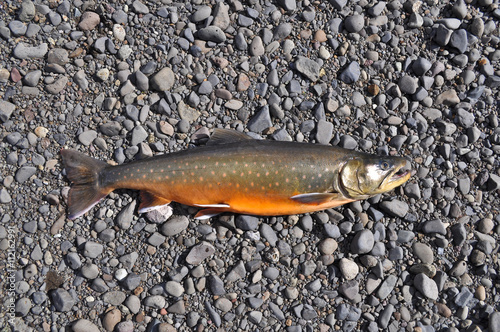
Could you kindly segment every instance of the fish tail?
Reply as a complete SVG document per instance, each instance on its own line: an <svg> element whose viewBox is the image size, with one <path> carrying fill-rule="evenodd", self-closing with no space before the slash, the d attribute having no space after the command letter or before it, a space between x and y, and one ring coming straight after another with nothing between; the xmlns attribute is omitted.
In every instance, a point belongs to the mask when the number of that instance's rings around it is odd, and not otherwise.
<svg viewBox="0 0 500 332"><path fill-rule="evenodd" d="M114 189L100 186L99 178L102 172L108 165L107 163L90 157L82 153L73 150L63 149L61 152L62 160L66 173L67 177L72 184L71 188L68 195L68 219L75 219L84 214Z"/></svg>

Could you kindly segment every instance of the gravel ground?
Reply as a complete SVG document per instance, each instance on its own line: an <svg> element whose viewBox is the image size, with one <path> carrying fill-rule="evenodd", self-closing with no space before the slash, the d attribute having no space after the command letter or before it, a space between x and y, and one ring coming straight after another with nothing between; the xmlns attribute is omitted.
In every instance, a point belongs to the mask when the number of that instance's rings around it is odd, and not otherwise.
<svg viewBox="0 0 500 332"><path fill-rule="evenodd" d="M500 331L500 286L498 253L500 229L499 173L500 131L498 116L500 76L499 0L416 1L339 0L321 1L259 0L219 2L196 0L182 2L146 0L87 1L5 0L0 2L0 131L1 142L0 237L2 307L0 321L3 331L141 331L231 330L288 331ZM113 193L81 219L67 221L65 200L69 188L57 154L61 148L72 148L113 163L184 149L203 142L214 127L231 128L268 139L302 141L337 145L366 152L407 156L416 170L409 183L391 193L311 215L264 218L226 215L202 222L192 219L196 209L174 204L174 215L167 220L161 213L137 214L138 193L125 190Z"/></svg>

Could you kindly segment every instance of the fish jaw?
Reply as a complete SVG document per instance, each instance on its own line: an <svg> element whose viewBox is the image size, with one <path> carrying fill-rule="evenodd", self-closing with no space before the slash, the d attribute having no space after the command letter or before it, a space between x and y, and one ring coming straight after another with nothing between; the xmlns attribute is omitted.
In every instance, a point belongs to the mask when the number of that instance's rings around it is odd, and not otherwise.
<svg viewBox="0 0 500 332"><path fill-rule="evenodd" d="M400 164L396 166L393 172L389 173L379 186L380 192L386 192L391 190L403 184L408 181L411 176L411 169L402 170L407 167L409 163L406 159L404 159Z"/></svg>

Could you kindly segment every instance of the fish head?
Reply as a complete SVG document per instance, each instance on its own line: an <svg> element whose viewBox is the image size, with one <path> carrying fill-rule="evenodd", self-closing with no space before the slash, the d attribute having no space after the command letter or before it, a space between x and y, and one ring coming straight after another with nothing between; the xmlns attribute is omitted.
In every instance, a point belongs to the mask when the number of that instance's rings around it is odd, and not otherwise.
<svg viewBox="0 0 500 332"><path fill-rule="evenodd" d="M378 156L364 155L352 158L345 163L339 175L339 188L346 196L357 200L364 199L389 191L403 184L409 179L411 174L408 160L402 157L388 156Z"/></svg>

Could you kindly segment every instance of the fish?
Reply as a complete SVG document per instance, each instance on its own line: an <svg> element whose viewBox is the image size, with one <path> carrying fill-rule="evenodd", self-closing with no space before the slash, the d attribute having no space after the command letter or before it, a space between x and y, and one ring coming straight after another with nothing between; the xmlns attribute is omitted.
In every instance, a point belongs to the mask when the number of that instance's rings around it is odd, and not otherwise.
<svg viewBox="0 0 500 332"><path fill-rule="evenodd" d="M68 219L75 219L83 215L115 189L130 189L139 191L140 198L139 213L144 213L174 202L201 208L194 218L206 219L225 212L262 216L291 215L308 213L332 208L387 192L405 183L412 176L408 159L396 156L379 156L333 146L317 144L253 139L244 133L227 129L215 129L206 145L181 151L151 157L114 166L71 149L62 149L60 153L67 178L71 183L67 199Z"/></svg>

